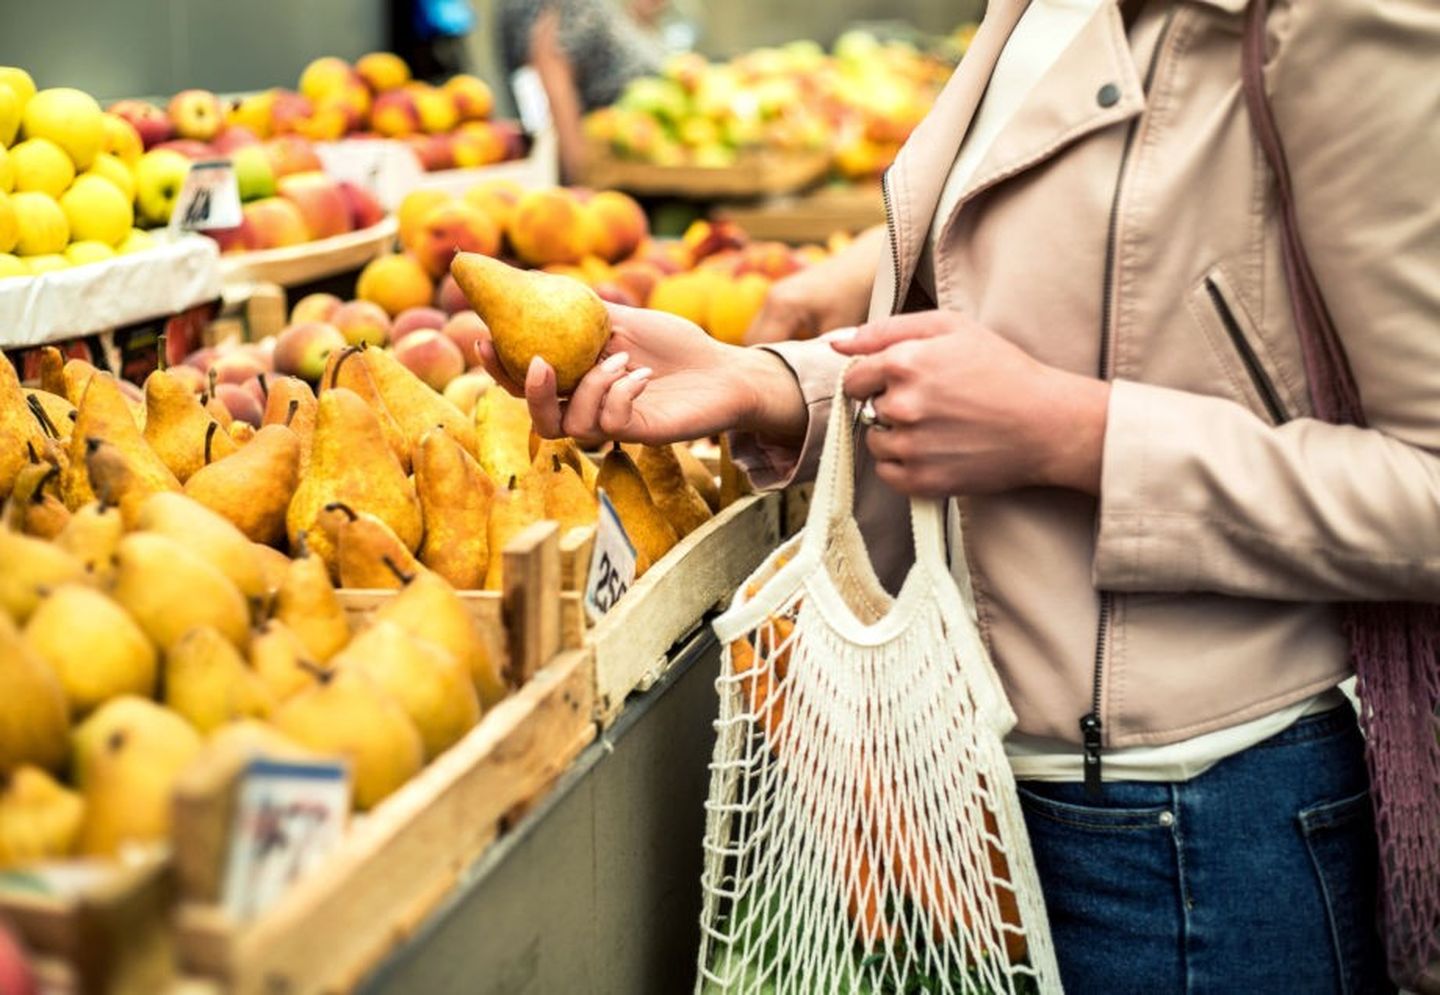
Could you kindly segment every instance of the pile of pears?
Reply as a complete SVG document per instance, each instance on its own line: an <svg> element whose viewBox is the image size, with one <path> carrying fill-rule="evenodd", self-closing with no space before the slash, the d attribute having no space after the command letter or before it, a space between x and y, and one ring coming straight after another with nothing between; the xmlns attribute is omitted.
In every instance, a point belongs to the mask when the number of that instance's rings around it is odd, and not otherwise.
<svg viewBox="0 0 1440 995"><path fill-rule="evenodd" d="M0 362L0 706L0 868L81 854L108 857L167 840L171 794L177 778L198 755L227 739L348 760L356 809L372 808L458 739L511 690L502 675L497 634L481 631L456 590L503 588L503 546L531 522L553 518L565 529L597 521L597 488L606 490L646 568L713 514L721 499L715 480L686 447L614 447L597 463L570 441L537 438L524 402L492 388L465 412L418 379L383 349L350 348L333 354L317 390L293 377L270 381L261 427L234 422L212 394L197 396L163 367L146 378L142 401L133 401L113 376L49 348L41 353L39 387L23 386L9 362ZM337 587L393 589L397 592L356 631L336 595Z"/></svg>

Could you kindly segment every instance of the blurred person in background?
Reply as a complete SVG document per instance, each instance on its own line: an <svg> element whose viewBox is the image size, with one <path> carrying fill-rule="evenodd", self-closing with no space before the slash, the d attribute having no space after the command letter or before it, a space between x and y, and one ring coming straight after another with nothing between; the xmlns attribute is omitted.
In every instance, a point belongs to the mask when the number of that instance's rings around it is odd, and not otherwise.
<svg viewBox="0 0 1440 995"><path fill-rule="evenodd" d="M660 35L661 20L669 4L664 0L498 0L497 19L505 71L513 81L518 70L531 69L543 90L558 140L561 171L566 182L577 182L583 170L585 147L582 119L586 112L615 103L629 81L659 72L666 51ZM525 96L517 92L517 101L524 107Z"/></svg>

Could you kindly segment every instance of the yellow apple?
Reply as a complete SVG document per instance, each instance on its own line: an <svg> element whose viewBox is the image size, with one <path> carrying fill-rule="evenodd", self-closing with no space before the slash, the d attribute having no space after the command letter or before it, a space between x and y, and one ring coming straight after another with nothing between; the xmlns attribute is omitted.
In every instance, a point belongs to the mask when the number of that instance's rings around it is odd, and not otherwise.
<svg viewBox="0 0 1440 995"><path fill-rule="evenodd" d="M16 254L23 256L34 256L60 253L69 241L69 227L66 215L54 198L39 192L20 192L10 196L10 202L15 212L18 229L18 237L15 247Z"/></svg>
<svg viewBox="0 0 1440 995"><path fill-rule="evenodd" d="M0 253L0 280L12 277L29 276L29 271L25 262L15 255L7 253Z"/></svg>
<svg viewBox="0 0 1440 995"><path fill-rule="evenodd" d="M9 85L0 82L0 147L4 147L13 143L20 123L22 108L20 99Z"/></svg>
<svg viewBox="0 0 1440 995"><path fill-rule="evenodd" d="M56 198L73 182L75 173L71 159L57 144L45 138L32 138L15 145L10 151L10 157L14 170L14 189L19 192L39 192Z"/></svg>
<svg viewBox="0 0 1440 995"><path fill-rule="evenodd" d="M63 254L54 253L28 257L25 261L29 274L38 276L46 273L70 268L70 263Z"/></svg>
<svg viewBox="0 0 1440 995"><path fill-rule="evenodd" d="M32 78L26 70L16 67L10 67L0 66L0 84L8 85L18 99L22 112L25 105L36 93L36 87Z"/></svg>
<svg viewBox="0 0 1440 995"><path fill-rule="evenodd" d="M93 97L75 88L58 87L38 91L25 105L22 118L23 129L27 138L48 138L64 150L78 170L87 170L102 147L104 136L103 112Z"/></svg>
<svg viewBox="0 0 1440 995"><path fill-rule="evenodd" d="M18 239L18 222L14 208L8 195L0 192L0 253L9 253L14 247Z"/></svg>
<svg viewBox="0 0 1440 995"><path fill-rule="evenodd" d="M15 175L14 165L6 148L0 147L0 193L9 193L14 189Z"/></svg>
<svg viewBox="0 0 1440 995"><path fill-rule="evenodd" d="M77 241L98 241L110 246L118 245L127 237L134 221L132 201L110 181L100 176L87 176L79 178L60 198L60 205L68 221L71 237Z"/></svg>
<svg viewBox="0 0 1440 995"><path fill-rule="evenodd" d="M152 149L141 157L135 165L136 205L143 220L151 224L160 225L167 223L190 167L190 161L184 156L170 149Z"/></svg>
<svg viewBox="0 0 1440 995"><path fill-rule="evenodd" d="M134 179L129 167L118 156L102 152L96 158L91 170L82 176L97 176L111 182L132 202L135 195Z"/></svg>
<svg viewBox="0 0 1440 995"><path fill-rule="evenodd" d="M155 237L149 232L137 228L131 230L127 236L117 248L117 254L124 255L142 251L152 248L156 245Z"/></svg>
<svg viewBox="0 0 1440 995"><path fill-rule="evenodd" d="M128 120L113 113L106 113L103 120L104 136L102 150L118 158L125 163L132 163L140 157L144 150L143 141L138 131Z"/></svg>
<svg viewBox="0 0 1440 995"><path fill-rule="evenodd" d="M116 254L115 249L103 242L90 240L72 242L67 248L64 253L65 258L74 266L103 261L114 258Z"/></svg>

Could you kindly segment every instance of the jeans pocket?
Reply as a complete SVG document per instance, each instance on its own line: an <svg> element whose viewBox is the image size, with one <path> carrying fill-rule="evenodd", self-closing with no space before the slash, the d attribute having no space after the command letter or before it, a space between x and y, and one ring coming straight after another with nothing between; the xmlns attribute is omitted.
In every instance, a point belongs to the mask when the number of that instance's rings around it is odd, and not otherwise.
<svg viewBox="0 0 1440 995"><path fill-rule="evenodd" d="M1329 922L1336 970L1344 995L1360 995L1393 991L1385 975L1385 962L1377 927L1377 895L1378 851L1368 790L1345 798L1315 805L1299 811L1297 820L1322 891Z"/></svg>
<svg viewBox="0 0 1440 995"><path fill-rule="evenodd" d="M1044 796L1039 791L1023 786L1018 786L1019 801L1027 814L1058 823L1072 829L1099 831L1116 831L1164 828L1171 823L1170 809L1163 805L1132 807L1109 807L1102 804L1081 804L1071 801L1062 801Z"/></svg>

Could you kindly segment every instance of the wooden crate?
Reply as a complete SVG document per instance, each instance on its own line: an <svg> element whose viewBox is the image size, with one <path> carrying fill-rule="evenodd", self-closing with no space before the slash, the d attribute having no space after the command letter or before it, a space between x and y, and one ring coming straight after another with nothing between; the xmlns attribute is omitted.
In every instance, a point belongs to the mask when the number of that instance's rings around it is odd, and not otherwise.
<svg viewBox="0 0 1440 995"><path fill-rule="evenodd" d="M781 540L782 496L776 492L742 497L687 537L649 569L590 632L587 642L593 651L596 682L594 700L602 727L613 723L631 692L646 690L667 671L670 649L725 601Z"/></svg>
<svg viewBox="0 0 1440 995"><path fill-rule="evenodd" d="M288 995L349 990L432 911L476 859L537 799L595 736L593 656L562 617L578 610L578 595L561 598L562 560L556 525L548 522L532 526L506 547L506 576L515 580L506 593L466 592L466 602L476 616L507 629L503 652L507 670L524 684L483 716L475 728L416 777L352 827L337 851L254 922L230 922L217 904L183 900L175 920L182 966L193 975L215 980L219 990L243 995L284 992ZM222 854L213 845L215 811L226 811L212 796L189 799L197 822L188 822L177 808L177 861L193 870L186 880L215 881L204 869L214 867ZM371 591L342 594L351 616L365 617L394 592ZM210 850L195 861L182 854L186 840Z"/></svg>
<svg viewBox="0 0 1440 995"><path fill-rule="evenodd" d="M171 870L163 856L153 856L131 866L103 869L94 879L66 897L0 889L0 918L14 928L37 960L37 972L47 990L71 992L81 995L148 995L163 988L173 975L174 951L167 918L174 891Z"/></svg>
<svg viewBox="0 0 1440 995"><path fill-rule="evenodd" d="M789 193L811 187L824 178L830 167L830 153L826 151L784 153L763 150L741 153L736 164L726 167L707 167L691 165L666 166L618 158L604 143L592 143L586 160L584 181L586 186L599 189L617 189L643 195L672 196L703 200L748 198Z"/></svg>

